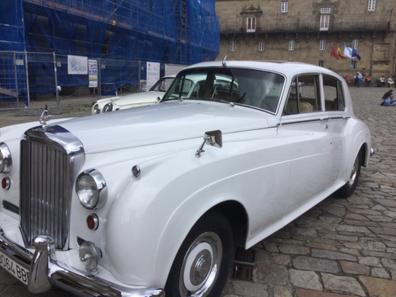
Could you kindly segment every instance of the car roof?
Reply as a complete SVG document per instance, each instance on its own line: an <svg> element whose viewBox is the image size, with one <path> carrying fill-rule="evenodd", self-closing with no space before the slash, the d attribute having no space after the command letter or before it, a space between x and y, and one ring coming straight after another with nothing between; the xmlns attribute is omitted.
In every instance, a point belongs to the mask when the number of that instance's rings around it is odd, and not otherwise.
<svg viewBox="0 0 396 297"><path fill-rule="evenodd" d="M225 66L223 65L223 61L204 62L189 66L184 69L204 68L209 67L221 67L242 68L262 70L280 73L285 75L289 77L302 73L320 73L335 76L342 79L338 74L326 68L310 64L300 62L282 61L233 61L225 61Z"/></svg>

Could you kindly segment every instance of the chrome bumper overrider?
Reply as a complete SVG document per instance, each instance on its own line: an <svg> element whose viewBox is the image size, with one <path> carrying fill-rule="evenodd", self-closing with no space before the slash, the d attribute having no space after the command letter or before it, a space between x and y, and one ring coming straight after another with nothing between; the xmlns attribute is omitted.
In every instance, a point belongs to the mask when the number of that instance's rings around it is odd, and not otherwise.
<svg viewBox="0 0 396 297"><path fill-rule="evenodd" d="M43 293L50 290L51 286L57 287L81 297L92 296L121 297L165 297L164 291L160 289L132 289L114 284L93 276L87 276L71 269L64 269L51 258L54 251L53 241L50 237L40 236L34 242L35 252L33 254L29 251L19 246L7 239L2 229L0 227L0 251L30 271L28 286L29 291L33 293Z"/></svg>

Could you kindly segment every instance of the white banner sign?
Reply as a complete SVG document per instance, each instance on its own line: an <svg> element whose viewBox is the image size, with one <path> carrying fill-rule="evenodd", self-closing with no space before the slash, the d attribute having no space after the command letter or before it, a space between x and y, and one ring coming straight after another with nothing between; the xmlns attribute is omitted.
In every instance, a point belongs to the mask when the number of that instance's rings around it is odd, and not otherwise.
<svg viewBox="0 0 396 297"><path fill-rule="evenodd" d="M181 65L169 64L165 64L165 76L176 75L184 68L187 66Z"/></svg>
<svg viewBox="0 0 396 297"><path fill-rule="evenodd" d="M98 65L97 60L88 60L88 66L89 84L89 88L97 88L98 86Z"/></svg>
<svg viewBox="0 0 396 297"><path fill-rule="evenodd" d="M84 56L80 56L68 55L68 74L71 75L87 75L88 73L88 58Z"/></svg>
<svg viewBox="0 0 396 297"><path fill-rule="evenodd" d="M151 62L147 62L146 67L147 71L146 72L146 91L147 91L159 80L160 76L160 63Z"/></svg>

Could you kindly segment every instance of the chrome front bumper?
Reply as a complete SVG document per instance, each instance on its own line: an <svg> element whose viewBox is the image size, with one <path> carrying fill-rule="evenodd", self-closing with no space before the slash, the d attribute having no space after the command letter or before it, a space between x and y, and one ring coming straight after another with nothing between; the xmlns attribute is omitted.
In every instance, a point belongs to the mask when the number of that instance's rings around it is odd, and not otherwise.
<svg viewBox="0 0 396 297"><path fill-rule="evenodd" d="M97 296L116 297L165 297L164 291L160 289L132 289L127 287L123 287L93 276L88 276L74 270L62 268L56 261L52 260L52 254L54 251L51 238L42 236L37 238L34 243L35 250L34 254L7 239L2 229L0 227L0 251L30 271L28 286L29 291L33 293L43 293L51 289L52 286L58 287L75 295L83 297Z"/></svg>

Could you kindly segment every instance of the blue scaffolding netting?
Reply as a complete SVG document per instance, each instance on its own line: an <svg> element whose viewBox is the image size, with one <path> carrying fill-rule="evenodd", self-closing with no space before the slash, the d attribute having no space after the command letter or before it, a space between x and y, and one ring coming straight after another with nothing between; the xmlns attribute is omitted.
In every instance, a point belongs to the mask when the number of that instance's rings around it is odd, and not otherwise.
<svg viewBox="0 0 396 297"><path fill-rule="evenodd" d="M54 68L53 61L57 60L58 84L65 88L88 85L88 76L68 75L66 64L67 55L79 55L94 59L101 59L101 78L104 93L110 93L120 87L128 85L138 84L142 68L136 61L148 61L186 65L202 61L213 60L217 55L219 47L219 26L215 11L215 0L1 0L0 5L0 51L27 51L27 61L29 76L29 88L32 95L50 93L54 91ZM14 57L18 62L19 67L23 67L21 60ZM13 85L8 85L3 88L13 89ZM4 64L0 56L0 67ZM0 100L4 97L0 90ZM0 77L0 88L3 82Z"/></svg>

